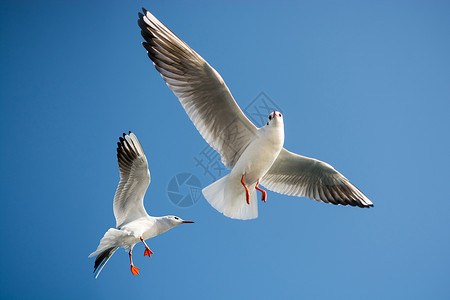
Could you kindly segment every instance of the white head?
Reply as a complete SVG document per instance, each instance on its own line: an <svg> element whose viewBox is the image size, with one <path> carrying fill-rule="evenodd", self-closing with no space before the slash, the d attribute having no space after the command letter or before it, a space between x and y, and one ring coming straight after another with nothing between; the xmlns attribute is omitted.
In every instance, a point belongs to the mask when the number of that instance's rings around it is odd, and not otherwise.
<svg viewBox="0 0 450 300"><path fill-rule="evenodd" d="M284 126L283 117L281 113L277 111L273 111L273 112L269 114L268 118L268 122L267 122L266 126Z"/></svg>
<svg viewBox="0 0 450 300"><path fill-rule="evenodd" d="M164 220L171 228L182 224L185 223L195 223L192 221L186 221L176 216L167 216L163 217Z"/></svg>

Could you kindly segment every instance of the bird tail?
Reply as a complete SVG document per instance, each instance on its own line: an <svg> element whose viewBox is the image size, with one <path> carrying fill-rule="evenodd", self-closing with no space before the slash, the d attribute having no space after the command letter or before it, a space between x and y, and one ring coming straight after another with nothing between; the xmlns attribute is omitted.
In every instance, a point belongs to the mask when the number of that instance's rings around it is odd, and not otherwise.
<svg viewBox="0 0 450 300"><path fill-rule="evenodd" d="M95 260L94 267L94 272L95 278L97 278L103 267L118 248L117 242L118 238L119 238L126 234L126 233L116 229L110 228L105 234L101 240L97 250L90 254L89 257L97 256Z"/></svg>
<svg viewBox="0 0 450 300"><path fill-rule="evenodd" d="M94 275L96 279L99 275L101 271L110 258L116 251L119 248L117 247L112 247L105 250L98 255L97 256L95 260L94 271Z"/></svg>
<svg viewBox="0 0 450 300"><path fill-rule="evenodd" d="M245 220L257 218L258 214L258 209L255 189L249 187L250 193L250 204L247 204L245 190L240 182L230 182L229 174L211 184L202 190L202 192L207 201L218 211L230 218Z"/></svg>

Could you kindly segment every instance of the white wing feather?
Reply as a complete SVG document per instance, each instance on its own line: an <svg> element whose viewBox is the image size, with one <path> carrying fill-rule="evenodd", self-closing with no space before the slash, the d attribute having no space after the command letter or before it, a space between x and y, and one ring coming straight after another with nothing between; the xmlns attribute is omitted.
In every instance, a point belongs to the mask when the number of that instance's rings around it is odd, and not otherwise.
<svg viewBox="0 0 450 300"><path fill-rule="evenodd" d="M150 182L150 175L146 158L142 147L136 136L130 132L129 135L124 134L119 140L118 144L117 153L118 162L120 173L120 181L114 199L113 207L116 220L116 227L119 228L124 224L147 215L146 211L143 204L143 198Z"/></svg>
<svg viewBox="0 0 450 300"><path fill-rule="evenodd" d="M307 197L311 199L328 203L364 207L373 206L372 202L347 179L330 165L324 162L292 153L283 148L272 166L262 179L261 184L268 189L283 194Z"/></svg>

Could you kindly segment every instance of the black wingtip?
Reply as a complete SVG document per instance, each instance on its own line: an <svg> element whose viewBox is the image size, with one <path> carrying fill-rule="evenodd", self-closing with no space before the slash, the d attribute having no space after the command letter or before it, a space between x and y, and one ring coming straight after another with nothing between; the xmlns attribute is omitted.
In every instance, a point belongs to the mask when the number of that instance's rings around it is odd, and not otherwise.
<svg viewBox="0 0 450 300"><path fill-rule="evenodd" d="M131 134L131 132L130 130L128 134Z"/></svg>
<svg viewBox="0 0 450 300"><path fill-rule="evenodd" d="M145 15L140 12L138 12L138 18L137 22L140 27L141 27L141 22L143 22L144 18Z"/></svg>

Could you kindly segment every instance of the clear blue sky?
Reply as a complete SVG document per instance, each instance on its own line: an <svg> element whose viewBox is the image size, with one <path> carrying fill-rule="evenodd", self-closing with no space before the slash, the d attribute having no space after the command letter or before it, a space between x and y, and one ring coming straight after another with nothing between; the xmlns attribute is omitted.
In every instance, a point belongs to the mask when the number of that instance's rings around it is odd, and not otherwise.
<svg viewBox="0 0 450 300"><path fill-rule="evenodd" d="M450 295L450 200L448 191L450 108L450 6L448 1L341 1L223 3L142 1L1 1L0 6L0 45L1 203L0 298L40 299L115 299L119 298L246 299L448 299ZM284 111L287 149L328 162L345 175L375 203L372 209L335 206L269 192L267 204L260 204L259 218L252 221L233 221L216 212L203 198L187 209L172 205L167 196L167 186L173 176L184 171L196 175L204 187L211 182L193 160L206 145L178 102L153 67L142 46L136 14L144 5L219 71L242 108L263 91ZM141 276L131 276L127 254L122 249L115 254L96 281L92 274L94 260L87 257L97 246L106 229L115 225L111 204L119 178L115 149L118 137L129 130L135 132L144 147L153 179L144 201L149 214L157 216L174 214L197 223L180 226L147 242L155 254L149 259L143 256L143 245L135 246L135 265L141 269Z"/></svg>

